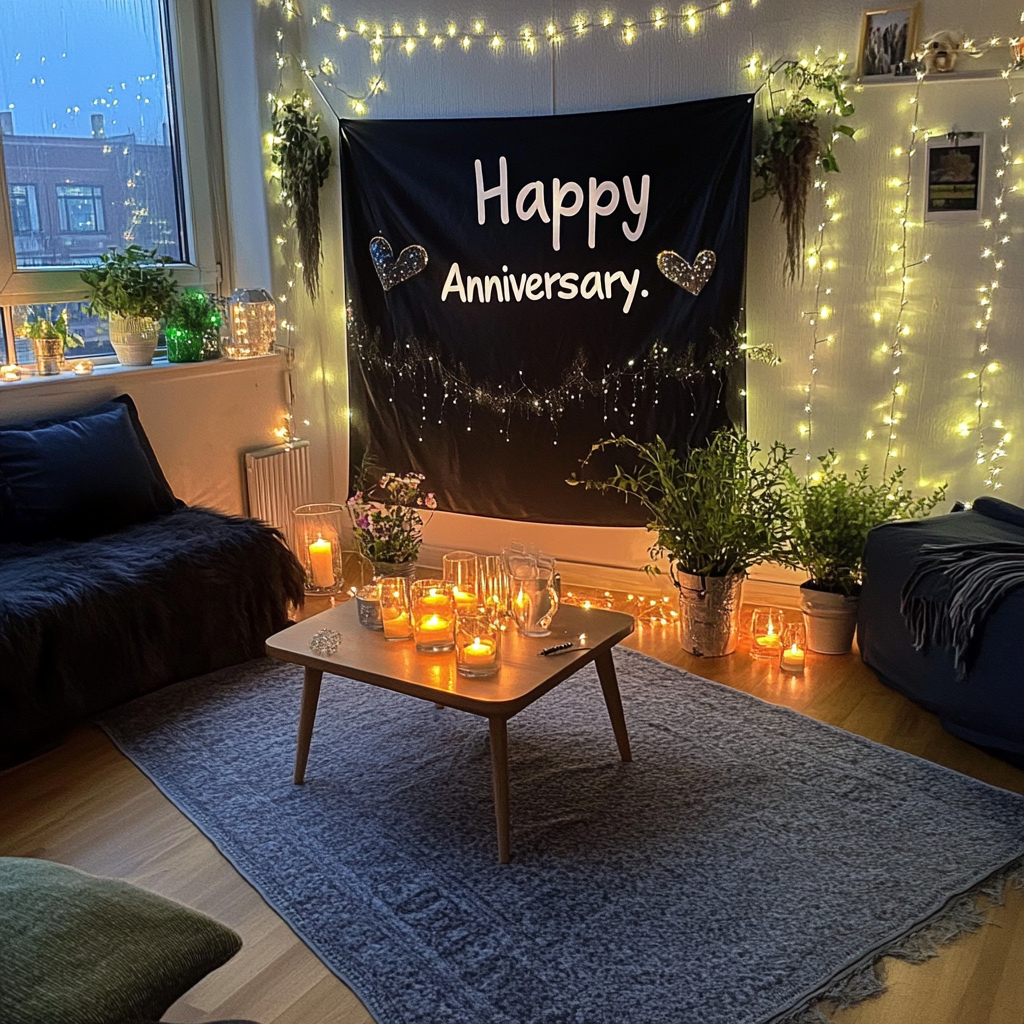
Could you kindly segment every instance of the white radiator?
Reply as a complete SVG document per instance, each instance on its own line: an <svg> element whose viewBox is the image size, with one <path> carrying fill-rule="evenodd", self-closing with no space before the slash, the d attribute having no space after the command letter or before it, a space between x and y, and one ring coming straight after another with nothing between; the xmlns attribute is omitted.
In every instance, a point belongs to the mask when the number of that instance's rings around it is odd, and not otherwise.
<svg viewBox="0 0 1024 1024"><path fill-rule="evenodd" d="M249 452L245 456L249 515L259 519L281 531L292 550L296 550L292 512L296 507L313 502L308 441L296 440L286 444L277 445Z"/></svg>

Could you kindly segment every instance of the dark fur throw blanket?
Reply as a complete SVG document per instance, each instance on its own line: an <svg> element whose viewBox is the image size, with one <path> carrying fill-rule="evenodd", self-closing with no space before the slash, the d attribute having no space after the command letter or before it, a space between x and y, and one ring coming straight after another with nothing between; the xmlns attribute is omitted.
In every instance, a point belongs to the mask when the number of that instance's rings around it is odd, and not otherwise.
<svg viewBox="0 0 1024 1024"><path fill-rule="evenodd" d="M83 718L160 687L263 655L265 638L288 625L289 604L302 605L303 570L278 533L256 520L228 516L202 508L182 508L144 523L83 542L58 540L32 544L0 543L0 767L25 759Z"/></svg>

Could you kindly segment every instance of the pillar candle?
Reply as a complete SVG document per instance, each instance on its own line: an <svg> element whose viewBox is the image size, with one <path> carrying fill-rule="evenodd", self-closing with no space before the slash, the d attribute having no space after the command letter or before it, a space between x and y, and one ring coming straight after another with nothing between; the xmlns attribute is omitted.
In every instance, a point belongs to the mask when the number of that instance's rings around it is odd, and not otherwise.
<svg viewBox="0 0 1024 1024"><path fill-rule="evenodd" d="M333 555L331 543L321 537L309 545L310 564L312 577L314 586L324 588L333 587L336 583L333 564Z"/></svg>

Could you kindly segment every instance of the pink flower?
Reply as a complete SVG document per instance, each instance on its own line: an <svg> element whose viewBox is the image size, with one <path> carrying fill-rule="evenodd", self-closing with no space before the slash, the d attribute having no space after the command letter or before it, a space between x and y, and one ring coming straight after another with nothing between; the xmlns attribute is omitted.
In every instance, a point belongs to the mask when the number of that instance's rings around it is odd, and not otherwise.
<svg viewBox="0 0 1024 1024"><path fill-rule="evenodd" d="M426 495L425 502L425 506L429 509L433 510L437 508L437 503L434 492L431 492Z"/></svg>
<svg viewBox="0 0 1024 1024"><path fill-rule="evenodd" d="M369 530L370 526L370 519L365 515L358 517L355 524L357 528L364 530Z"/></svg>

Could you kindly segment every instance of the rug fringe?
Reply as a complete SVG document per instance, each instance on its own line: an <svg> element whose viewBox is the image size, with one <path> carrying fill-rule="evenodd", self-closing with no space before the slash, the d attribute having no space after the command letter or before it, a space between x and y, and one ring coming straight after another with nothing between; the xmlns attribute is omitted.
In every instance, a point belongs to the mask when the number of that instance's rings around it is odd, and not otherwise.
<svg viewBox="0 0 1024 1024"><path fill-rule="evenodd" d="M891 958L917 964L938 956L941 947L951 943L966 933L974 931L987 923L990 908L1002 905L1008 885L1024 891L1024 857L977 885L968 893L953 900L938 916L877 952L871 961L850 969L825 990L811 997L785 1017L773 1019L772 1024L831 1024L833 1011L847 1008L886 992L887 987L884 959Z"/></svg>

